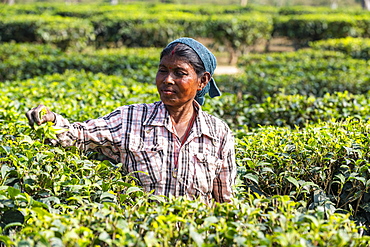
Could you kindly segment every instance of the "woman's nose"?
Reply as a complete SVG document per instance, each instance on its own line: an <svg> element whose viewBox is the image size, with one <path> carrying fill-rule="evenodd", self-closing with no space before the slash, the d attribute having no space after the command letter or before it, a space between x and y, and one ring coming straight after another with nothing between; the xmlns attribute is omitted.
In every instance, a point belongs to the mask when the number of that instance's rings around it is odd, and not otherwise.
<svg viewBox="0 0 370 247"><path fill-rule="evenodd" d="M168 73L168 74L164 76L164 78L163 82L167 84L174 84L174 79L172 73Z"/></svg>

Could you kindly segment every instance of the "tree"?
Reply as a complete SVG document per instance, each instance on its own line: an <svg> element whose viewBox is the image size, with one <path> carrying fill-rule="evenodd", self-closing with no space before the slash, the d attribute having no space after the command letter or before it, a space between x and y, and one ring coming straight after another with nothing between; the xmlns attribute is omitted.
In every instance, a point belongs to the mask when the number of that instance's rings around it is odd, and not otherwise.
<svg viewBox="0 0 370 247"><path fill-rule="evenodd" d="M2 2L6 4L7 2L10 6L11 5L15 4L15 0L3 0Z"/></svg>
<svg viewBox="0 0 370 247"><path fill-rule="evenodd" d="M362 6L363 9L366 10L370 11L370 0L361 0Z"/></svg>
<svg viewBox="0 0 370 247"><path fill-rule="evenodd" d="M247 6L248 2L248 0L241 0L240 3L242 7L243 7Z"/></svg>
<svg viewBox="0 0 370 247"><path fill-rule="evenodd" d="M333 9L337 9L338 7L338 0L331 0L331 8Z"/></svg>

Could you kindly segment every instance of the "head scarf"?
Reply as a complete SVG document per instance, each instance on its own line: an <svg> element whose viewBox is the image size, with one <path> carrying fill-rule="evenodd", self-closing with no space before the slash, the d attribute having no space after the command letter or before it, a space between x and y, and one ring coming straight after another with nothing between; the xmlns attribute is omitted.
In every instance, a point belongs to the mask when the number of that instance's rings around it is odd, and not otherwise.
<svg viewBox="0 0 370 247"><path fill-rule="evenodd" d="M211 79L208 83L202 90L197 92L195 99L200 105L204 105L205 97L206 93L208 93L212 98L221 95L221 93L215 82L213 77L212 77L217 64L215 56L202 44L199 42L191 38L183 37L178 39L177 39L168 44L168 46L174 43L181 43L187 45L195 51L203 63L205 70L211 74Z"/></svg>

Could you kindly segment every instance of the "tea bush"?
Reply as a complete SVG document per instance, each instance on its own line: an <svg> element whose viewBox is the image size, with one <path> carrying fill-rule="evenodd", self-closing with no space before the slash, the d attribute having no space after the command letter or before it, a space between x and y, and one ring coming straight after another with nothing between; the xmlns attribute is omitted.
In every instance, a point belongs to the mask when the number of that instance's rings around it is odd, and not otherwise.
<svg viewBox="0 0 370 247"><path fill-rule="evenodd" d="M250 128L256 128L269 125L295 128L296 126L303 127L309 124L313 124L328 121L332 119L343 120L349 117L354 117L364 120L368 120L370 115L369 100L369 94L354 95L347 92L338 92L320 97L297 95L293 95L277 94L272 97L267 97L262 103L256 103L252 96L246 95L241 98L232 94L225 94L219 99L207 100L204 108L210 110L213 114L222 118L233 128L242 128L246 126Z"/></svg>
<svg viewBox="0 0 370 247"><path fill-rule="evenodd" d="M347 37L340 39L333 39L310 42L308 45L314 49L321 50L339 51L344 53L352 57L352 58L370 60L370 38L361 38Z"/></svg>
<svg viewBox="0 0 370 247"><path fill-rule="evenodd" d="M349 36L362 37L369 37L370 18L365 11L348 9L333 10L326 8L291 7L283 8L249 5L245 7L238 6L194 5L160 4L128 3L114 6L108 5L93 5L79 4L77 8L72 5L38 3L33 5L2 5L0 12L3 16L8 16L0 24L0 29L2 34L1 41L15 40L19 42L25 42L34 41L58 44L62 49L73 48L82 48L88 44L92 44L98 47L124 46L139 47L151 46L162 47L175 38L182 36L212 38L217 48L229 50L231 56L238 56L240 51L246 51L261 41L269 40L271 36L282 35L294 40L297 49L307 45L309 41L333 38L341 38ZM142 32L142 36L137 34Z"/></svg>
<svg viewBox="0 0 370 247"><path fill-rule="evenodd" d="M44 103L56 107L56 111L71 117L78 116L74 121L90 118L95 118L105 114L122 104L149 102L159 100L153 80L149 83L145 83L140 79L144 76L136 71L137 75L124 77L111 75L97 74L89 72L80 72L71 70L61 74L56 74L25 80L3 82L3 92L5 96L19 106L23 112L39 103L41 98ZM369 119L370 113L368 94L356 95L346 92L338 93L327 94L322 97L278 94L267 98L261 102L256 102L253 97L246 95L241 98L234 94L224 93L221 98L206 99L204 109L228 122L234 128L245 126L252 128L257 128L262 125L270 125L290 127L303 126L333 119L342 120L352 116L365 120ZM106 106L102 110L100 105ZM222 85L222 81L217 82Z"/></svg>
<svg viewBox="0 0 370 247"><path fill-rule="evenodd" d="M368 214L369 208L369 122L368 61L352 59L342 52L308 50L292 53L257 55L248 54L239 62L245 72L236 76L217 76L216 80L224 93L222 97L207 100L204 109L228 122L234 131L236 139L236 157L238 172L235 200L228 204L213 203L207 206L196 200L155 196L139 187L131 174L123 174L119 164L94 159L94 154L82 152L76 149L50 146L44 141L56 134L54 127L46 124L32 129L28 124L24 113L41 102L72 121L81 121L105 115L120 105L138 103L149 103L159 100L154 80L158 62L159 49L116 49L96 51L90 48L80 53L71 51L65 52L51 45L4 44L0 45L1 104L0 117L0 245L14 246L260 246L368 246L370 239ZM40 7L32 8L26 6L17 10L25 14L46 11L52 14L90 18L100 11L115 12L113 7L102 7L90 15L85 8ZM137 17L138 25L148 38L152 32L161 35L170 29L160 30L150 22L141 22ZM194 9L186 7L181 15L191 16L198 12L220 14L220 8ZM222 23L225 18L218 21L225 27L239 23ZM153 19L165 27L165 20ZM230 8L228 13L238 13L238 9ZM246 8L239 13L250 13ZM153 12L161 6L152 6Z"/></svg>
<svg viewBox="0 0 370 247"><path fill-rule="evenodd" d="M5 14L10 17L0 23L0 33L4 34L0 37L0 41L6 42L12 40L19 42L41 42L57 44L62 49L70 48L74 49L83 48L87 44L91 44L97 47L120 47L124 46L137 47L162 47L172 40L182 36L212 38L216 45L224 47L234 53L258 42L270 38L273 23L270 14L234 6L229 8L212 6L206 8L182 7L175 5L126 4L117 6L82 5L77 8L70 6L52 5L48 8L43 4L41 8L33 7L10 7L5 8L14 14ZM45 13L41 12L44 8Z"/></svg>
<svg viewBox="0 0 370 247"><path fill-rule="evenodd" d="M5 110L9 107L17 106L17 112L24 112L40 103L50 106L55 111L67 116L71 116L73 121L79 121L89 118L96 118L112 111L117 107L124 104L131 104L141 102L150 102L159 100L155 85L139 82L132 77L111 76L100 73L96 74L89 72L68 70L63 74L46 75L42 77L37 77L23 81L11 81L3 83L3 106ZM1 117L7 119L6 115L0 114Z"/></svg>
<svg viewBox="0 0 370 247"><path fill-rule="evenodd" d="M303 129L299 128L293 129L270 127L256 129L248 133L239 132L238 159L244 175L244 179L251 181L266 195L285 194L298 199L303 198L309 203L315 203L311 192L318 189L337 208L343 208L347 210L362 211L362 215L366 214L369 203L368 185L370 187L370 172L368 164L369 154L368 136L370 123L349 118L344 121L333 122L329 121L322 123L307 126Z"/></svg>
<svg viewBox="0 0 370 247"><path fill-rule="evenodd" d="M83 52L71 52L65 53L48 45L44 46L40 45L30 49L31 45L27 44L7 44L5 43L0 45L0 50L3 55L0 55L2 62L0 65L0 81L30 78L40 75L56 73L62 73L68 69L89 71L97 73L115 74L117 75L128 76L143 82L153 82L159 59L160 50L151 48L143 49L125 49L125 48L110 50L105 49L97 50L87 50ZM138 69L141 73L135 73Z"/></svg>
<svg viewBox="0 0 370 247"><path fill-rule="evenodd" d="M76 49L81 49L87 46L89 41L94 40L95 37L93 27L89 21L77 18L73 18L53 16L29 15L15 15L8 18L4 18L0 20L0 41L5 42L13 41L18 42L34 42L54 44L65 51L69 47L73 47Z"/></svg>
<svg viewBox="0 0 370 247"><path fill-rule="evenodd" d="M214 204L211 208L198 201L190 201L183 198L169 198L155 197L141 190L130 176L121 174L120 165L104 161L91 160L74 148L64 149L43 144L47 128L37 133L28 126L23 112L41 101L74 121L97 116L122 104L154 101L155 87L115 76L69 71L62 75L57 74L21 81L3 83L2 106L0 113L0 162L1 166L0 193L0 224L1 234L0 241L7 245L52 245L59 246L80 245L87 246L100 245L129 246L218 246L222 245L245 246L268 245L286 246L292 243L310 247L313 242L320 246L328 242L336 246L347 246L349 242L357 246L365 246L369 238L363 235L365 229L356 225L349 214L340 213L326 201L308 200L309 188L317 188L312 184L299 182L304 179L320 186L328 180L315 173L313 179L303 171L313 172L306 165L317 165L316 171L328 172L325 164L338 165L342 168L334 179L348 194L359 192L364 196L367 183L366 157L368 153L365 140L367 125L342 123L328 128L323 125L313 126L309 129L299 131L275 128L257 130L253 132L245 130L237 132L237 158L240 171L236 199L230 204ZM259 190L274 196L268 197L254 193L249 189L256 180ZM357 183L356 191L347 191L346 183ZM365 205L361 204L355 212L360 212ZM324 156L332 153L332 161ZM335 133L339 139L330 139ZM264 176L269 172L277 176ZM311 207L311 203L317 203L317 207ZM285 170L293 171L289 175ZM98 109L103 104L105 109Z"/></svg>
<svg viewBox="0 0 370 247"><path fill-rule="evenodd" d="M0 59L3 63L7 62L9 60L21 59L22 58L30 57L33 59L37 59L38 56L45 55L49 55L58 56L64 54L61 50L54 46L49 44L43 44L45 45L40 44L26 43L19 44L10 42L11 43L2 43L0 46ZM5 64L1 65L5 67Z"/></svg>
<svg viewBox="0 0 370 247"><path fill-rule="evenodd" d="M279 8L278 13L280 15L295 15L316 14L327 14L329 15L344 13L357 15L366 13L366 10L359 9L355 8L343 8L333 9L329 7L309 6L295 5L297 6L286 6Z"/></svg>
<svg viewBox="0 0 370 247"><path fill-rule="evenodd" d="M0 12L2 16L25 15L25 14L30 15L53 15L55 10L66 5L63 4L47 3L36 3L26 4L28 3L21 4L17 4L11 5L3 3L0 3Z"/></svg>
<svg viewBox="0 0 370 247"><path fill-rule="evenodd" d="M225 81L222 88L229 92L243 94L249 94L255 97L256 101L260 101L269 96L273 97L276 93L283 92L287 94L291 94L312 95L317 97L321 97L328 93L348 91L355 94L359 94L366 93L369 89L369 73L368 69L369 65L368 61L353 59L340 52L304 49L296 52L257 54L253 54L247 55L239 59L239 65L243 72L235 76L224 76L221 80Z"/></svg>
<svg viewBox="0 0 370 247"><path fill-rule="evenodd" d="M369 37L369 23L370 19L368 15L361 15L347 14L342 12L337 14L309 14L301 15L279 16L275 18L274 33L276 35L286 36L294 40L296 49L307 46L309 41L313 41L334 38L343 38L348 36L357 37Z"/></svg>

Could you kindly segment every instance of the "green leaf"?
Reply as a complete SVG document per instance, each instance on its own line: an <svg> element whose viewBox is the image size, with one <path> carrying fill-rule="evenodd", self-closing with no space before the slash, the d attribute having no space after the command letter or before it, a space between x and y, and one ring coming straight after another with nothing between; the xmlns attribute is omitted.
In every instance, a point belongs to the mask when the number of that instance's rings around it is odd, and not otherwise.
<svg viewBox="0 0 370 247"><path fill-rule="evenodd" d="M5 165L2 165L1 169L1 173L2 179L6 179L5 178L7 175L9 171L14 170L14 167L13 169L8 166L4 164Z"/></svg>
<svg viewBox="0 0 370 247"><path fill-rule="evenodd" d="M111 236L105 231L102 231L99 235L99 240L100 240L107 243L111 240Z"/></svg>
<svg viewBox="0 0 370 247"><path fill-rule="evenodd" d="M130 194L135 192L142 191L142 188L136 187L131 187L127 189L126 194Z"/></svg>
<svg viewBox="0 0 370 247"><path fill-rule="evenodd" d="M346 179L344 175L342 174L339 174L335 175L334 179L335 178L339 179L340 183L343 184L345 183Z"/></svg>
<svg viewBox="0 0 370 247"><path fill-rule="evenodd" d="M309 186L320 187L318 185L312 182L305 182L301 184L301 187Z"/></svg>
<svg viewBox="0 0 370 247"><path fill-rule="evenodd" d="M7 191L10 197L13 198L14 198L20 194L21 194L20 190L10 186L7 188Z"/></svg>
<svg viewBox="0 0 370 247"><path fill-rule="evenodd" d="M164 203L166 202L166 200L164 196L156 195L151 195L150 194L149 199L152 200Z"/></svg>
<svg viewBox="0 0 370 247"><path fill-rule="evenodd" d="M206 218L205 217L204 223L207 225L215 224L220 220L216 217L214 216L210 216Z"/></svg>
<svg viewBox="0 0 370 247"><path fill-rule="evenodd" d="M18 227L16 226L21 227L22 227L23 224L19 222L12 222L14 223L10 223L5 226L3 230L3 231L7 231L6 230L12 227Z"/></svg>
<svg viewBox="0 0 370 247"><path fill-rule="evenodd" d="M5 154L8 155L9 155L10 151L11 151L11 147L7 146L0 145L0 147L3 151L4 149Z"/></svg>
<svg viewBox="0 0 370 247"><path fill-rule="evenodd" d="M192 238L196 245L197 246L202 246L204 242L202 235L198 233L194 227L194 226L191 225L189 228L189 234L191 238Z"/></svg>
<svg viewBox="0 0 370 247"><path fill-rule="evenodd" d="M290 176L286 178L289 182L293 184L296 188L299 188L300 186L298 181L294 178Z"/></svg>
<svg viewBox="0 0 370 247"><path fill-rule="evenodd" d="M244 178L248 179L252 181L257 184L258 184L258 176L254 174L250 173L248 173L244 175Z"/></svg>

